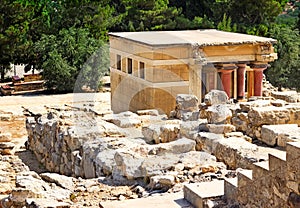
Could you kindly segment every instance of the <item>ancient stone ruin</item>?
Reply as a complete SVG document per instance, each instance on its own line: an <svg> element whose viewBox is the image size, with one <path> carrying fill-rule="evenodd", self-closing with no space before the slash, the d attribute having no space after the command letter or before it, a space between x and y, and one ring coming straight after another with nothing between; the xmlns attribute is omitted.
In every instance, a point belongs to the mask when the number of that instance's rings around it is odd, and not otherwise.
<svg viewBox="0 0 300 208"><path fill-rule="evenodd" d="M300 176L297 160L299 156L300 140L299 134L300 114L299 96L293 98L296 102L290 103L291 97L270 98L238 103L231 102L223 91L214 90L205 96L205 102L199 105L199 99L193 95L179 94L176 99L176 108L170 114L169 118L165 115L160 115L157 110L142 110L135 113L129 112L100 114L93 110L93 105L78 107L47 107L48 113L42 115L33 113L26 120L26 127L28 134L27 148L31 150L45 167L49 171L69 176L87 178L103 178L113 184L127 184L138 183L149 191L158 190L172 192L176 192L184 186L184 197L196 207L238 205L242 207L298 207Z"/></svg>

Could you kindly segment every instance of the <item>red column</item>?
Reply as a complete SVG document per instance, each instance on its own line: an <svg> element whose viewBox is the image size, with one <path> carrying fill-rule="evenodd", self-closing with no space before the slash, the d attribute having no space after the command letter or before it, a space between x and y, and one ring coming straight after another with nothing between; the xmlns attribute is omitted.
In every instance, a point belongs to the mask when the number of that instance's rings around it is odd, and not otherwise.
<svg viewBox="0 0 300 208"><path fill-rule="evenodd" d="M233 70L221 69L223 70L218 70L218 72L221 72L221 79L223 87L223 91L224 90L230 99L231 95L231 87L232 77L231 75Z"/></svg>
<svg viewBox="0 0 300 208"><path fill-rule="evenodd" d="M238 67L237 72L237 94L238 98L245 98L245 76L246 64L237 64Z"/></svg>
<svg viewBox="0 0 300 208"><path fill-rule="evenodd" d="M253 65L252 68L254 71L254 96L262 96L262 90L263 86L262 82L263 78L263 71L267 68L267 64L256 64L258 65Z"/></svg>

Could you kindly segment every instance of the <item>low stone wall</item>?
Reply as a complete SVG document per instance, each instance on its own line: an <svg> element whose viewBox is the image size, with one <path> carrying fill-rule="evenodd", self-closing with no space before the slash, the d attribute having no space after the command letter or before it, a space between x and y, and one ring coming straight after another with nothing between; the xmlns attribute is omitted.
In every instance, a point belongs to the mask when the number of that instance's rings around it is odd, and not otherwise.
<svg viewBox="0 0 300 208"><path fill-rule="evenodd" d="M141 127L143 125L151 126L151 121L165 123L165 115L157 115L150 113L146 116L144 111L139 115L129 112L101 117L96 116L87 110L83 111L69 110L52 111L46 115L40 116L27 117L26 122L26 126L28 134L28 148L33 151L39 161L50 171L77 177L92 178L103 176L107 176L112 177L114 181L126 181L143 179L150 182L151 188L164 187L169 187L178 182L203 180L201 175L208 172L215 173L226 168L225 164L217 161L216 157L204 152L199 151L195 151L196 142L186 138L177 137L173 138L174 133L172 128L163 130L160 137L167 138L166 143L150 144L146 143L147 139L142 138ZM113 123L105 122L104 119L108 120ZM125 127L121 128L116 125Z"/></svg>
<svg viewBox="0 0 300 208"><path fill-rule="evenodd" d="M18 92L22 91L26 91L35 90L43 89L44 83L44 81L32 81L30 82L15 83L14 86L14 91Z"/></svg>
<svg viewBox="0 0 300 208"><path fill-rule="evenodd" d="M262 127L265 125L274 125L293 124L300 125L300 104L297 103L293 104L288 104L284 106L279 107L271 105L273 102L265 100L264 101L257 101L251 102L241 103L239 109L234 112L230 122L235 126L237 131L240 131L253 138L257 138L257 139L267 143L262 137ZM284 144L279 146L285 146Z"/></svg>
<svg viewBox="0 0 300 208"><path fill-rule="evenodd" d="M37 81L42 80L42 75L38 74L24 74L24 81L27 82Z"/></svg>

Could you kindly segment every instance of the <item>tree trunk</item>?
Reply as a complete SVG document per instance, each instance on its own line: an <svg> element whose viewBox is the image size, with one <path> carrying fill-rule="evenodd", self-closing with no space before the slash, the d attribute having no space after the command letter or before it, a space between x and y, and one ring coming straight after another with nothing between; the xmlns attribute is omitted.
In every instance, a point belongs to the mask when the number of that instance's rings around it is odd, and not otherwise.
<svg viewBox="0 0 300 208"><path fill-rule="evenodd" d="M5 69L2 65L1 68L1 79L0 77L1 81L4 80L5 73Z"/></svg>

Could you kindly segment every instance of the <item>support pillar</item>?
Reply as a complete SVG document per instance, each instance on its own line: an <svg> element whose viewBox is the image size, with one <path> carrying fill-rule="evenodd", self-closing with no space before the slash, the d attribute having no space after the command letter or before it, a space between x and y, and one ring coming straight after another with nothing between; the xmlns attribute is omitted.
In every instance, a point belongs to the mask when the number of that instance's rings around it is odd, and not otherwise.
<svg viewBox="0 0 300 208"><path fill-rule="evenodd" d="M232 88L233 84L232 77L232 73L237 67L235 65L229 64L223 64L221 65L217 65L218 71L219 72L221 73L221 81L223 86L223 90L224 90L230 99L232 96Z"/></svg>
<svg viewBox="0 0 300 208"><path fill-rule="evenodd" d="M221 72L221 79L224 91L225 91L229 98L231 97L231 82L232 78L231 75L233 70L221 70L218 72Z"/></svg>
<svg viewBox="0 0 300 208"><path fill-rule="evenodd" d="M263 82L262 84L263 78L263 72L268 66L268 64L261 63L259 64L254 64L253 63L252 68L254 71L254 96L262 96Z"/></svg>
<svg viewBox="0 0 300 208"><path fill-rule="evenodd" d="M237 70L237 97L240 99L244 99L245 97L245 76L246 64L237 64L238 69Z"/></svg>
<svg viewBox="0 0 300 208"><path fill-rule="evenodd" d="M199 63L193 60L192 63L194 63L190 65L189 76L189 93L194 95L198 97L199 100L201 100L203 95L202 94L202 65Z"/></svg>

